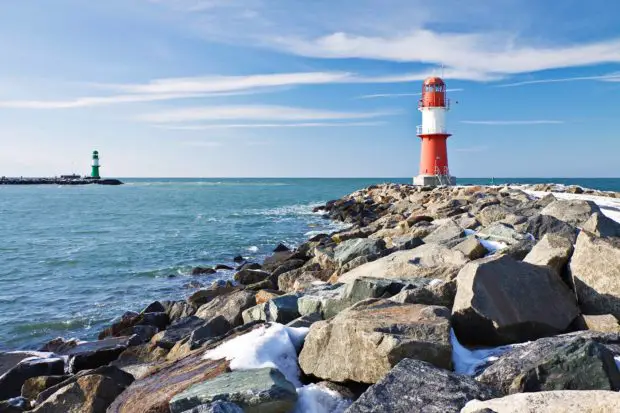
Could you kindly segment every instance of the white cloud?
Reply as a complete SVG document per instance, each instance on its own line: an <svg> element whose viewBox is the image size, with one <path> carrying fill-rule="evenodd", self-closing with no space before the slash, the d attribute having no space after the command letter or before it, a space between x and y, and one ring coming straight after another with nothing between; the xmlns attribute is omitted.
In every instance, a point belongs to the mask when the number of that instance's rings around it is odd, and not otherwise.
<svg viewBox="0 0 620 413"><path fill-rule="evenodd" d="M562 124L566 122L559 120L463 120L460 122L465 124L484 125L494 126L511 125L527 125L550 124Z"/></svg>
<svg viewBox="0 0 620 413"><path fill-rule="evenodd" d="M384 94L377 94L363 95L358 97L358 99L364 99L385 98L395 98L406 97L421 96L421 93L386 93ZM453 89L447 89L446 92L459 92L465 90L462 88L457 88Z"/></svg>
<svg viewBox="0 0 620 413"><path fill-rule="evenodd" d="M381 121L377 121L373 122L342 122L338 123L334 122L316 122L294 123L246 123L224 124L211 124L189 125L156 125L157 127L165 129L174 130L197 131L215 129L246 129L281 128L315 128L348 127L364 127L385 125L385 122Z"/></svg>
<svg viewBox="0 0 620 413"><path fill-rule="evenodd" d="M620 73L612 73L612 74L592 76L571 77L567 78L562 78L544 79L524 81L502 84L494 86L499 88L506 87L514 87L528 85L538 84L555 83L559 83L579 81L587 81L594 80L610 82L620 82Z"/></svg>
<svg viewBox="0 0 620 413"><path fill-rule="evenodd" d="M539 71L549 69L582 66L604 63L620 62L620 39L615 39L582 44L547 46L527 45L519 45L513 36L495 32L475 33L440 33L425 29L417 29L409 33L382 37L357 35L340 32L308 40L303 38L281 37L274 41L275 45L289 52L299 55L322 58L359 58L444 65L450 68L475 72L482 74L513 74Z"/></svg>
<svg viewBox="0 0 620 413"><path fill-rule="evenodd" d="M400 113L399 111L390 110L369 112L341 112L317 109L312 109L284 106L255 105L257 106L219 106L176 109L141 115L136 118L137 120L155 124L206 121L246 120L255 121L274 121L287 122L321 120L345 120L374 118L393 115Z"/></svg>

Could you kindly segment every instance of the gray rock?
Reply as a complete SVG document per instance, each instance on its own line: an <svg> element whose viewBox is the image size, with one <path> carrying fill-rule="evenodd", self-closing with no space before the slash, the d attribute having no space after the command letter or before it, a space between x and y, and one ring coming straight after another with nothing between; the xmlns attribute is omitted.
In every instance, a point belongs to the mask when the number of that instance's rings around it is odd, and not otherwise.
<svg viewBox="0 0 620 413"><path fill-rule="evenodd" d="M443 370L423 361L410 359L404 359L397 364L382 380L371 386L345 413L410 413L414 412L437 413L459 413L468 401L477 399L482 400L490 399L500 396L496 390L483 384L477 382L470 377Z"/></svg>
<svg viewBox="0 0 620 413"><path fill-rule="evenodd" d="M444 307L397 303L389 300L371 299L356 304L328 321L318 321L311 326L299 358L300 367L308 375L331 381L340 382L352 381L364 383L375 383L383 378L391 368L404 358L413 358L427 361L439 367L449 368L451 364L451 347L449 337L449 310Z"/></svg>
<svg viewBox="0 0 620 413"><path fill-rule="evenodd" d="M319 314L323 320L334 316L349 306L345 296L346 288L344 284L334 284L315 288L309 292L300 297L298 301L298 311L303 316L314 314Z"/></svg>
<svg viewBox="0 0 620 413"><path fill-rule="evenodd" d="M287 261L286 261L279 266L273 271L272 275L273 277L277 277L281 274L294 270L301 267L305 264L306 261L301 259L291 259Z"/></svg>
<svg viewBox="0 0 620 413"><path fill-rule="evenodd" d="M255 306L243 311L242 315L244 323L248 323L254 321L278 322L279 323L285 324L294 320L300 316L298 309L298 304L299 294L287 294L274 298L267 302Z"/></svg>
<svg viewBox="0 0 620 413"><path fill-rule="evenodd" d="M391 238L393 248L399 251L411 250L420 246L424 244L424 241L420 237L409 235L403 235L401 236L396 236Z"/></svg>
<svg viewBox="0 0 620 413"><path fill-rule="evenodd" d="M452 220L448 220L448 221L441 225L422 240L427 244L440 244L445 245L449 247L453 246L459 243L465 235L464 231L457 223Z"/></svg>
<svg viewBox="0 0 620 413"><path fill-rule="evenodd" d="M39 376L30 378L25 381L21 389L21 396L26 399L30 399L35 400L39 394L45 390L62 382L71 377L67 375L59 375L55 376L53 375L51 376Z"/></svg>
<svg viewBox="0 0 620 413"><path fill-rule="evenodd" d="M541 212L542 215L552 216L573 226L581 227L590 217L595 212L601 212L600 208L593 201L579 200L558 200L546 206Z"/></svg>
<svg viewBox="0 0 620 413"><path fill-rule="evenodd" d="M504 206L497 204L493 204L495 205L490 205L477 212L472 211L477 219L483 226L487 226L493 223L501 220L507 217L512 212Z"/></svg>
<svg viewBox="0 0 620 413"><path fill-rule="evenodd" d="M215 317L209 320L205 320L195 316L191 316L174 323L160 335L155 336L157 346L166 349L172 349L177 342L189 337L195 330L202 329L201 335L209 335L215 337L226 333L231 327L227 320L221 316Z"/></svg>
<svg viewBox="0 0 620 413"><path fill-rule="evenodd" d="M227 294L237 289L230 281L216 281L207 288L195 292L187 298L187 302L196 308L207 303L212 300L216 297L222 295ZM175 321L184 317L175 317ZM185 315L183 316L187 317L194 313ZM169 314L171 320L174 318Z"/></svg>
<svg viewBox="0 0 620 413"><path fill-rule="evenodd" d="M196 312L195 316L207 320L211 319L217 316L223 316L233 328L243 324L242 312L256 304L256 295L253 291L241 290L216 297L208 303L201 306Z"/></svg>
<svg viewBox="0 0 620 413"><path fill-rule="evenodd" d="M390 278L399 279L418 278L420 277L434 279L449 280L455 278L459 271L469 260L459 251L454 251L437 244L424 244L414 249L406 251L399 251L356 268L340 276L338 282L349 283L360 277Z"/></svg>
<svg viewBox="0 0 620 413"><path fill-rule="evenodd" d="M194 385L185 391L176 395L171 399L169 404L171 413L180 413L198 406L216 401L221 401L233 403L239 406L247 413L258 413L262 412L279 413L289 413L293 408L297 399L297 394L295 388L278 370L271 368L262 368L253 370L235 371L220 375L213 379Z"/></svg>
<svg viewBox="0 0 620 413"><path fill-rule="evenodd" d="M477 232L477 236L483 239L494 241L502 242L508 245L516 244L521 241L525 239L525 235L518 232L512 227L509 225L497 222Z"/></svg>
<svg viewBox="0 0 620 413"><path fill-rule="evenodd" d="M519 346L502 355L478 376L476 380L499 389L503 394L557 390L620 390L620 373L615 366L614 353L605 345L620 342L620 335L615 337L602 335L592 338L592 334L577 333L560 336L540 339L534 342ZM607 342L600 342L596 339Z"/></svg>
<svg viewBox="0 0 620 413"><path fill-rule="evenodd" d="M514 394L509 396L485 401L472 400L462 409L460 413L485 413L489 412L502 413L562 413L566 412L595 413L609 413L617 411L620 404L620 393L609 391L566 391L550 391L546 392Z"/></svg>
<svg viewBox="0 0 620 413"><path fill-rule="evenodd" d="M318 321L323 320L320 314L315 312L315 313L304 315L286 324L287 327L291 327L295 328L304 327L309 328L313 324Z"/></svg>
<svg viewBox="0 0 620 413"><path fill-rule="evenodd" d="M338 265L343 266L355 258L367 256L378 256L386 248L385 241L379 239L357 238L341 242L334 250L334 259Z"/></svg>
<svg viewBox="0 0 620 413"><path fill-rule="evenodd" d="M271 273L266 271L260 270L247 269L243 269L234 275L234 280L238 282L243 285L249 285L257 283L265 280L271 278Z"/></svg>
<svg viewBox="0 0 620 413"><path fill-rule="evenodd" d="M216 402L194 407L193 409L184 411L183 413L244 413L244 410L237 405L232 403L227 402L215 401Z"/></svg>
<svg viewBox="0 0 620 413"><path fill-rule="evenodd" d="M197 348L207 341L226 334L233 327L225 317L221 315L217 315L209 320L204 324L191 332L189 336L190 348Z"/></svg>
<svg viewBox="0 0 620 413"><path fill-rule="evenodd" d="M125 390L125 386L119 384L109 377L94 374L81 377L56 391L46 400L31 411L34 413L56 413L65 412L70 413L74 412L87 413L105 413L107 408L118 395Z"/></svg>
<svg viewBox="0 0 620 413"><path fill-rule="evenodd" d="M484 257L489 252L480 242L475 236L471 236L466 238L461 242L454 247L453 248L454 250L462 252L467 258L471 260L475 260Z"/></svg>
<svg viewBox="0 0 620 413"><path fill-rule="evenodd" d="M64 371L65 364L63 359L58 357L46 358L33 357L22 360L0 376L0 400L6 400L21 396L21 389L23 385L28 379L39 376L62 375Z"/></svg>
<svg viewBox="0 0 620 413"><path fill-rule="evenodd" d="M457 292L452 313L452 322L455 332L461 343L472 345L497 345L521 342L564 332L579 313L574 298L566 285L550 269L517 261L510 257L504 255L497 257L490 257L467 264L459 273L457 279Z"/></svg>
<svg viewBox="0 0 620 413"><path fill-rule="evenodd" d="M543 197L535 201L535 205L539 208L543 208L556 201L557 201L557 199L552 193L548 193Z"/></svg>
<svg viewBox="0 0 620 413"><path fill-rule="evenodd" d="M179 319L188 317L194 314L199 304L201 305L213 298L213 297L203 299L198 297L200 294L197 295L197 300L190 303L183 301L162 301L161 304L165 307L165 311L168 315L171 323L179 320ZM199 291L206 291L204 290L198 290L195 294L199 293Z"/></svg>
<svg viewBox="0 0 620 413"><path fill-rule="evenodd" d="M598 212L596 212L583 224L582 229L588 231L598 236L603 237L620 237L620 223L617 222L609 218L603 214Z"/></svg>
<svg viewBox="0 0 620 413"><path fill-rule="evenodd" d="M546 234L554 234L568 238L573 243L575 242L577 235L577 230L574 226L549 215L542 215L538 214L528 219L528 223L525 227L525 231L533 235L538 241Z"/></svg>
<svg viewBox="0 0 620 413"><path fill-rule="evenodd" d="M531 264L550 267L560 277L563 273L573 252L573 246L569 239L553 234L547 234L537 243L523 261Z"/></svg>
<svg viewBox="0 0 620 413"><path fill-rule="evenodd" d="M534 247L536 243L535 238L527 237L519 241L500 250L500 253L508 255L515 259L520 261L524 259L531 251Z"/></svg>
<svg viewBox="0 0 620 413"><path fill-rule="evenodd" d="M427 284L414 287L408 286L396 295L390 298L390 300L401 303L410 304L418 304L442 306L452 309L456 292L456 281L449 281L429 282L428 279L421 279L427 281Z"/></svg>
<svg viewBox="0 0 620 413"><path fill-rule="evenodd" d="M582 230L578 237L573 255L570 262L570 270L582 312L588 314L612 314L616 317L620 317L620 238L601 238Z"/></svg>

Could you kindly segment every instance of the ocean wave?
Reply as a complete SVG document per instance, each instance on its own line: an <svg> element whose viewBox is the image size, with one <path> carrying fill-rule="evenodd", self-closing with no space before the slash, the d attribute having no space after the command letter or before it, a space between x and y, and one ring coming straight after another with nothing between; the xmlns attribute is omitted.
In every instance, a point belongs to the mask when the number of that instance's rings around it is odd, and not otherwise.
<svg viewBox="0 0 620 413"><path fill-rule="evenodd" d="M279 182L246 182L206 181L161 181L139 182L126 182L125 185L136 186L220 186L241 187L245 186L258 187L267 187L288 186L292 185L291 183Z"/></svg>

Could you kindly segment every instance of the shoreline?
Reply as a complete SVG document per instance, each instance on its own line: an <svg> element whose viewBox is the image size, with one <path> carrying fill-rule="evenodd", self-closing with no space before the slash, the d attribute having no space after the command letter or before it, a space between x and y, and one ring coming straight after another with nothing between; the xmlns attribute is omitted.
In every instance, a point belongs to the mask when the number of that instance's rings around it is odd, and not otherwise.
<svg viewBox="0 0 620 413"><path fill-rule="evenodd" d="M382 184L365 188L316 208L325 218L350 224L350 228L327 234L317 234L291 250L281 244L261 263L240 263L233 278L235 282L215 281L211 287L196 291L184 301L156 301L139 313L126 312L116 323L100 333L100 341L86 343L61 339L53 340L39 349L47 354L44 364L51 365L62 359L62 368L54 372L76 374L88 368L100 369L110 363L131 376L135 383L148 381L163 366L171 368L201 352L255 331L265 323L287 324L291 328L303 328L311 331L300 357L301 368L306 375L336 383L347 381L365 383L364 387L378 381L363 374L340 379L337 373L308 367L308 358L321 359L320 351L309 354L314 323L327 323L352 305L367 298L402 296L400 305L436 305L453 307L456 274L466 263L501 256L511 256L510 260L521 261L552 231L546 227L533 228L531 221L557 199L531 195L554 194L561 197L601 197L620 210L620 193L592 190L579 187L547 184L482 186L460 186L444 188L415 187L404 184ZM413 253L424 246L429 246L427 251L413 259L434 271L420 271L418 284L410 284L398 278L387 277L383 260ZM592 208L571 223L555 217L565 225L557 233L570 239L572 229L587 225L589 229L605 231L614 226L598 217L592 224L590 215L610 211ZM141 412L130 407L140 393L138 386L127 384L107 412ZM356 394L350 389L320 390L335 400L363 398L367 394ZM214 273L216 268L196 267L196 275ZM567 325L554 333L580 330ZM445 316L437 314L437 322L446 326ZM483 344L503 344L503 339L493 339ZM432 364L444 366L444 361L429 360ZM455 255L451 262L446 261L445 254ZM37 404L47 403L46 399L39 397ZM12 403L25 405L31 402L21 401ZM400 266L387 271L400 271Z"/></svg>

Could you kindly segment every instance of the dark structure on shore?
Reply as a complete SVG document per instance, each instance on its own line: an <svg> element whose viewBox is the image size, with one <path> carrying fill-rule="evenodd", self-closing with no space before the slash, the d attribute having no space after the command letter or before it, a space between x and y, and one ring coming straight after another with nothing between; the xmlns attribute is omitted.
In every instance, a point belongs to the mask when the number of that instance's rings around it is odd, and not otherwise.
<svg viewBox="0 0 620 413"><path fill-rule="evenodd" d="M106 185L123 185L122 181L115 179L102 179L99 174L100 165L99 164L99 152L95 150L93 153L92 158L91 175L82 177L76 174L66 175L62 175L58 177L27 178L23 177L0 177L0 185L43 185L47 184L64 185L87 185L91 184Z"/></svg>

